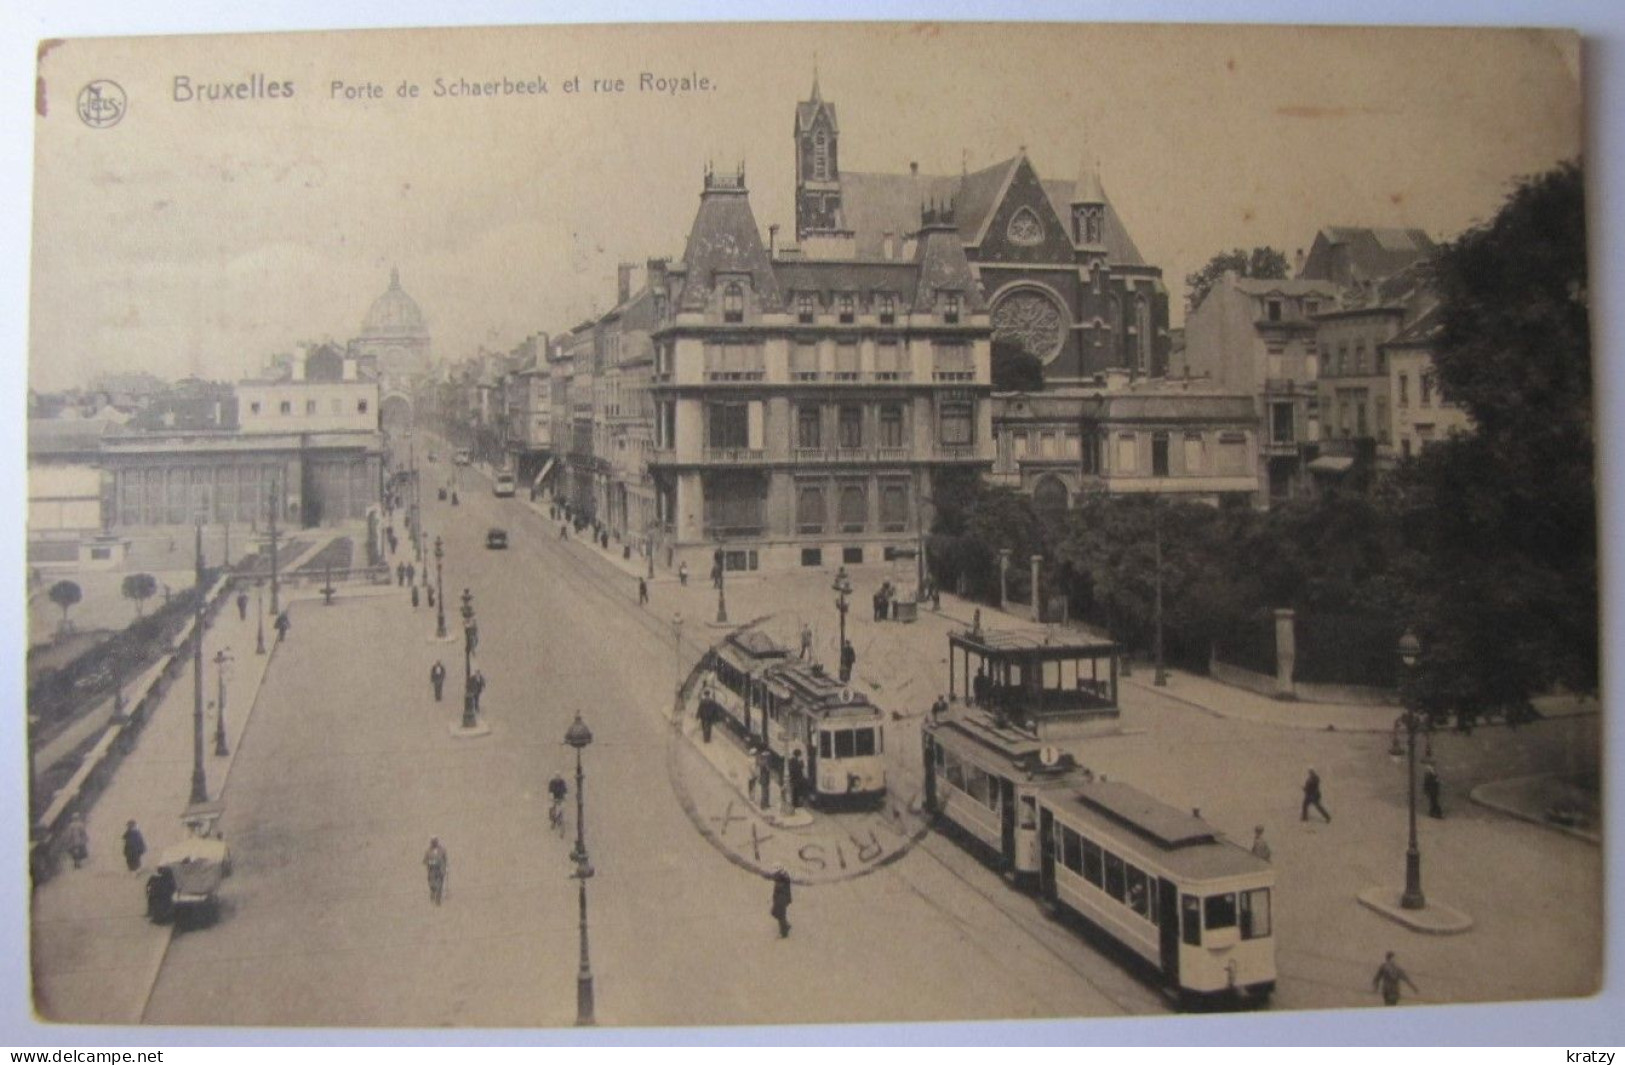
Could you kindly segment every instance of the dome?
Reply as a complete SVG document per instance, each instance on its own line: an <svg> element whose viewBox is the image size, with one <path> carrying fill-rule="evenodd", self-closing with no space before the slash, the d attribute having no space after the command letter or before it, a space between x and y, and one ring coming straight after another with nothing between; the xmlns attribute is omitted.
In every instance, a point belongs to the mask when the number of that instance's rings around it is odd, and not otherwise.
<svg viewBox="0 0 1625 1065"><path fill-rule="evenodd" d="M426 333L422 314L417 304L400 286L398 270L392 268L390 286L371 306L362 326L362 336L393 335L409 334L418 335Z"/></svg>

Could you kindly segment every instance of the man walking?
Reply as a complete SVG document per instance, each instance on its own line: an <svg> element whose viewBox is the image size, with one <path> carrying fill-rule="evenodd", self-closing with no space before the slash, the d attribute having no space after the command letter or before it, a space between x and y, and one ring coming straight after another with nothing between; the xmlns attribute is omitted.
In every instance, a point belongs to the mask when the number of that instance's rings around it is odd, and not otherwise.
<svg viewBox="0 0 1625 1065"><path fill-rule="evenodd" d="M126 829L122 836L123 842L123 851L128 870L136 873L141 867L142 858L146 850L146 845L143 837L137 826L136 820L128 820Z"/></svg>
<svg viewBox="0 0 1625 1065"><path fill-rule="evenodd" d="M800 648L799 657L803 660L809 660L812 654L813 634L810 624L804 622L800 630Z"/></svg>
<svg viewBox="0 0 1625 1065"><path fill-rule="evenodd" d="M419 586L414 583L410 587L410 595L412 608L417 609L420 605L420 595Z"/></svg>
<svg viewBox="0 0 1625 1065"><path fill-rule="evenodd" d="M423 863L426 867L431 904L438 906L442 904L449 863L447 852L436 836L430 840L428 848L423 858Z"/></svg>
<svg viewBox="0 0 1625 1065"><path fill-rule="evenodd" d="M645 579L641 577L638 580L638 594L640 606L647 606L649 602L649 595L647 583Z"/></svg>
<svg viewBox="0 0 1625 1065"><path fill-rule="evenodd" d="M1410 986L1412 991L1419 994L1419 990L1402 968L1397 965L1394 952L1390 951L1386 953L1385 960L1375 974L1372 983L1373 989L1379 991L1386 1005L1394 1006L1400 1003L1400 982Z"/></svg>
<svg viewBox="0 0 1625 1065"><path fill-rule="evenodd" d="M66 828L63 841L65 849L72 859L75 868L80 868L88 858L88 833L81 814L76 812L72 816Z"/></svg>
<svg viewBox="0 0 1625 1065"><path fill-rule="evenodd" d="M1320 777L1314 768L1310 768L1302 788L1303 797L1300 820L1306 821L1311 807L1317 810L1328 824L1332 819L1322 804Z"/></svg>
<svg viewBox="0 0 1625 1065"><path fill-rule="evenodd" d="M1423 788L1424 793L1429 803L1429 816L1436 819L1442 819L1444 815L1441 803L1441 781L1434 764L1430 761L1424 763Z"/></svg>
<svg viewBox="0 0 1625 1065"><path fill-rule="evenodd" d="M277 633L277 640L279 643L284 641L291 625L287 612L285 610L278 614L273 626Z"/></svg>
<svg viewBox="0 0 1625 1065"><path fill-rule="evenodd" d="M678 573L680 585L686 588L688 577L688 568L686 562L679 563Z"/></svg>
<svg viewBox="0 0 1625 1065"><path fill-rule="evenodd" d="M444 683L446 676L446 670L442 662L438 660L433 664L429 673L429 677L433 691L435 702L441 702Z"/></svg>
<svg viewBox="0 0 1625 1065"><path fill-rule="evenodd" d="M791 928L788 919L788 910L792 902L791 880L786 870L781 866L776 869L772 877L773 884L770 914L775 918L778 924L780 938L787 937Z"/></svg>
<svg viewBox="0 0 1625 1065"><path fill-rule="evenodd" d="M802 753L799 748L792 752L788 765L788 776L792 809L800 809L804 802L807 781Z"/></svg>
<svg viewBox="0 0 1625 1065"><path fill-rule="evenodd" d="M470 677L468 684L474 710L477 715L480 711L480 705L481 697L486 686L486 682L481 671L475 670Z"/></svg>
<svg viewBox="0 0 1625 1065"><path fill-rule="evenodd" d="M248 606L248 597L245 590L240 590L236 598L236 603L239 610L240 620L246 621L246 614Z"/></svg>

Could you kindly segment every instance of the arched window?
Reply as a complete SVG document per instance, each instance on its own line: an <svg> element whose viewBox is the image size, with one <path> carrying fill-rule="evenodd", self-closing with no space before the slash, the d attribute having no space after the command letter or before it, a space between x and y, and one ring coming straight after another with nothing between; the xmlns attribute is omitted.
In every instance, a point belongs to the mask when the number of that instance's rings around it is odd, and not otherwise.
<svg viewBox="0 0 1625 1065"><path fill-rule="evenodd" d="M1035 510L1050 512L1065 511L1068 505L1068 492L1064 483L1058 478L1052 475L1046 475L1035 485L1033 495L1033 505Z"/></svg>
<svg viewBox="0 0 1625 1065"><path fill-rule="evenodd" d="M725 322L736 323L743 321L744 311L744 299L742 286L736 282L730 282L723 291L723 318Z"/></svg>
<svg viewBox="0 0 1625 1065"><path fill-rule="evenodd" d="M813 171L814 180L829 180L829 157L827 133L823 130L818 130L814 135L813 146L814 150Z"/></svg>
<svg viewBox="0 0 1625 1065"><path fill-rule="evenodd" d="M1140 373L1148 375L1151 371L1151 361L1152 343L1149 301L1142 295L1136 298L1135 310L1137 337L1136 365Z"/></svg>

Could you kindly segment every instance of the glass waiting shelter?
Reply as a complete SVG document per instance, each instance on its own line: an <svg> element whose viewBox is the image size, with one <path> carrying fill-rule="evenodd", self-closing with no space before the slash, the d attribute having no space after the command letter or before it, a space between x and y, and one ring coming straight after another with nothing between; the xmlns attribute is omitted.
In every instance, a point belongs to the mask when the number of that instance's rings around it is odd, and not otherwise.
<svg viewBox="0 0 1625 1065"><path fill-rule="evenodd" d="M1118 644L1041 630L963 631L950 634L949 697L976 703L1013 722L1033 729L1050 720L1085 721L1096 718L1115 718L1118 714Z"/></svg>

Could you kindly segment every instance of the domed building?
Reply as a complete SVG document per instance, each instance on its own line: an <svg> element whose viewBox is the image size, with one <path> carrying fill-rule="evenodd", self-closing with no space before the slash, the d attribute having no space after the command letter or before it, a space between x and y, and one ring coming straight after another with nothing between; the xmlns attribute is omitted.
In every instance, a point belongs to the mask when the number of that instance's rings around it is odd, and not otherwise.
<svg viewBox="0 0 1625 1065"><path fill-rule="evenodd" d="M389 288L373 302L364 320L360 333L349 345L351 356L356 359L363 374L376 377L380 385L381 414L385 429L404 417L406 424L410 425L415 385L430 372L431 337L418 304L401 286L398 269L392 268Z"/></svg>

